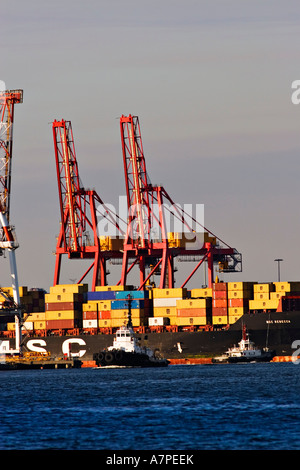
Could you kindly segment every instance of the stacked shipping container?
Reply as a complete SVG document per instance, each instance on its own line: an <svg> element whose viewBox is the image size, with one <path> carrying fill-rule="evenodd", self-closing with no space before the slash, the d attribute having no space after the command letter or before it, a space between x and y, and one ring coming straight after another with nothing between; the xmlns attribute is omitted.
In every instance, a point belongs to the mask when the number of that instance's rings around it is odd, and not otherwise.
<svg viewBox="0 0 300 470"><path fill-rule="evenodd" d="M162 327L168 325L173 328L201 328L206 326L221 327L235 323L241 316L249 311L275 311L300 309L300 282L279 282L258 284L254 282L217 282L210 288L193 289L189 291L185 288L164 289L154 288L147 291L136 291L130 286L126 287L114 286L97 287L95 292L89 292L87 284L59 285L50 288L49 294L37 289L29 290L25 287L20 287L21 304L25 307L25 311L30 314L25 324L26 330L59 330L79 328L83 328L91 331L95 329L113 329L127 323L128 315L128 302L127 295L131 296L131 310L133 327ZM1 316L1 330L14 330L15 326L11 316L7 318ZM5 299L0 295L0 302L4 308ZM6 292L12 296L12 288L6 288Z"/></svg>
<svg viewBox="0 0 300 470"><path fill-rule="evenodd" d="M71 284L69 285L58 285L50 287L50 293L45 295L45 329L52 330L82 328L82 307L84 296L88 289L87 284ZM36 325L33 326L36 330Z"/></svg>
<svg viewBox="0 0 300 470"><path fill-rule="evenodd" d="M253 290L254 282L228 282L228 323L231 324L235 323L240 317L249 311L249 301L253 296Z"/></svg>
<svg viewBox="0 0 300 470"><path fill-rule="evenodd" d="M228 322L228 300L227 283L221 282L213 284L212 293L212 325L226 325Z"/></svg>

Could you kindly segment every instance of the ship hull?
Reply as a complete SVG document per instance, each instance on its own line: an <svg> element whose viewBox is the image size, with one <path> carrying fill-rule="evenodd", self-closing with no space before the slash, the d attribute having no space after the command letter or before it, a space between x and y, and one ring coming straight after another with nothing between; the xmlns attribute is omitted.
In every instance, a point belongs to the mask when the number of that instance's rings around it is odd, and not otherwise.
<svg viewBox="0 0 300 470"><path fill-rule="evenodd" d="M148 347L157 352L166 359L185 358L198 356L210 357L222 354L229 348L238 343L240 339L243 325L247 328L251 340L261 349L267 347L275 351L277 356L291 356L300 345L300 311L293 312L281 312L267 313L245 314L234 324L225 330L202 331L160 332L162 333L149 332L137 335L141 340L141 344ZM85 361L92 361L94 354L107 348L113 344L114 335L106 334L91 335L87 334L81 334L77 336L59 336L29 337L25 339L24 345L29 351L50 352L52 356L70 355ZM2 344L14 349L14 340L2 338Z"/></svg>
<svg viewBox="0 0 300 470"><path fill-rule="evenodd" d="M151 360L146 354L142 354L134 352L129 352L118 350L113 350L111 351L102 351L93 355L93 358L97 366L105 367L108 366L131 367L164 367L168 366L168 360L163 360L155 359Z"/></svg>

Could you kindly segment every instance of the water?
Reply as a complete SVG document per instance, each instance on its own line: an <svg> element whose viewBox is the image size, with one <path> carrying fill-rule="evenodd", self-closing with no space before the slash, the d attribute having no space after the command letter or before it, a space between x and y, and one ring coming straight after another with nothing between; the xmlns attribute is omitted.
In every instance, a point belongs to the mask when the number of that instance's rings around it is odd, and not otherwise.
<svg viewBox="0 0 300 470"><path fill-rule="evenodd" d="M292 450L300 448L300 365L289 363L261 364L173 366L163 369L103 369L11 371L1 371L0 416L0 450L60 449L65 450L148 450L186 450L190 449L209 450L258 450L263 449Z"/></svg>

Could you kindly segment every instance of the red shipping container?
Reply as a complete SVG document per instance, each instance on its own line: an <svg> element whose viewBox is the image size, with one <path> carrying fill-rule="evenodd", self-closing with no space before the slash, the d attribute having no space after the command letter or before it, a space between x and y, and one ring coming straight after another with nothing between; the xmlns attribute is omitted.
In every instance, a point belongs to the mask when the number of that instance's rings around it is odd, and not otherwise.
<svg viewBox="0 0 300 470"><path fill-rule="evenodd" d="M227 293L227 283L222 283L222 282L220 283L213 283L213 291L226 291Z"/></svg>
<svg viewBox="0 0 300 470"><path fill-rule="evenodd" d="M220 291L213 291L212 295L213 299L227 299L227 291L222 291L222 290Z"/></svg>
<svg viewBox="0 0 300 470"><path fill-rule="evenodd" d="M227 307L219 307L217 308L212 308L212 315L215 316L226 316L227 314Z"/></svg>
<svg viewBox="0 0 300 470"><path fill-rule="evenodd" d="M45 310L48 311L70 310L80 310L81 308L81 304L78 302L53 302L49 303L46 303L45 306Z"/></svg>
<svg viewBox="0 0 300 470"><path fill-rule="evenodd" d="M111 317L111 311L99 311L98 314L98 319L110 319Z"/></svg>
<svg viewBox="0 0 300 470"><path fill-rule="evenodd" d="M98 319L98 315L97 311L84 311L83 314L83 319L86 320L91 320L96 319L96 320Z"/></svg>
<svg viewBox="0 0 300 470"><path fill-rule="evenodd" d="M46 329L69 329L81 327L80 322L78 322L78 320L71 319L73 320L47 320L46 323Z"/></svg>

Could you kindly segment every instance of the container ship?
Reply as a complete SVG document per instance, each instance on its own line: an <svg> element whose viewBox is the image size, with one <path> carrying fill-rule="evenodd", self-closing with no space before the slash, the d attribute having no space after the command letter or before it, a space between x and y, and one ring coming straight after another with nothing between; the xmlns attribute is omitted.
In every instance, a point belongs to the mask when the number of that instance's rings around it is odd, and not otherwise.
<svg viewBox="0 0 300 470"><path fill-rule="evenodd" d="M129 286L114 286L96 287L96 291L89 291L87 284L68 284L52 286L49 293L39 289L19 288L21 303L25 311L22 332L22 347L24 351L49 353L53 356L77 357L84 361L92 361L95 354L111 345L115 331L127 323L128 313L128 299L130 299L132 324L141 344L154 350L166 359L210 358L221 354L240 340L242 328L246 327L251 339L260 348L268 347L276 352L276 356L289 357L296 353L295 342L300 339L300 282L275 282L267 283L245 282L214 282L211 288L188 289L182 288L135 290ZM1 315L0 352L5 353L14 348L15 332L15 324L11 316ZM1 311L5 312L5 300ZM2 288L9 294L11 289Z"/></svg>
<svg viewBox="0 0 300 470"><path fill-rule="evenodd" d="M10 224L10 201L12 142L12 118L15 104L23 102L23 90L7 90L0 95L1 125L4 130L1 140L4 151L1 179L4 188L0 195L5 204L0 207L0 256L7 249L10 259L12 288L0 288L0 353L10 353L14 350L37 353L78 358L84 361L92 361L95 354L111 345L115 331L127 322L129 298L131 303L132 326L140 339L140 344L155 350L167 359L220 355L240 339L242 327L246 326L252 341L259 347L269 347L275 350L278 356L290 356L295 352L293 346L300 337L300 282L267 283L247 282L218 282L214 275L214 265L218 264L220 274L241 272L242 258L240 253L203 226L203 210L196 205L196 219L188 211L176 204L163 186L152 184L147 172L138 116L129 115L120 117L120 127L127 210L121 217L106 205L96 191L84 188L80 178L71 121L53 121L52 128L60 210L60 231L57 239L54 281L48 292L18 286L15 252L18 245L14 229ZM65 255L70 259L91 260L92 264L82 275L78 284L60 284L61 259ZM174 263L176 258L180 261L197 261L196 265L180 288L175 288ZM185 287L197 270L206 263L208 288L190 289ZM107 286L107 261L122 265L120 281L117 286ZM127 275L135 265L139 270L140 285L135 289L127 285ZM81 283L88 272L92 273L91 287ZM158 289L151 283L155 276L159 276ZM111 228L108 236L101 223ZM174 227L180 232L169 231Z"/></svg>

